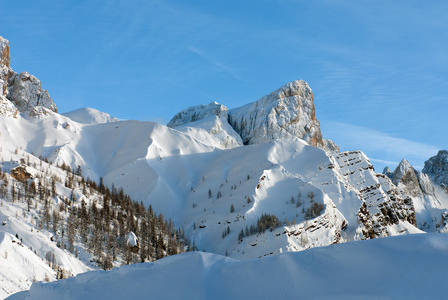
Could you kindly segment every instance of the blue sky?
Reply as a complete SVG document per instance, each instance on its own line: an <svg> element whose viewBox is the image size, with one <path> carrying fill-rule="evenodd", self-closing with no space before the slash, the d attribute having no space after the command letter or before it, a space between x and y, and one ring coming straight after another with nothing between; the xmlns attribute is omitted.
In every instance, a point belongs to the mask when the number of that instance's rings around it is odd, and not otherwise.
<svg viewBox="0 0 448 300"><path fill-rule="evenodd" d="M439 149L447 149L448 77L448 1L324 1L318 0L198 1L106 1L90 0L86 1L1 1L0 9L5 12L0 19L0 35L10 40L12 67L16 72L27 71L39 78L62 112L89 106L123 119L149 120L165 123L178 111L189 106L216 101L232 108L254 101L290 81L302 79L309 83L314 92L317 116L321 123L323 135L339 144L342 150L362 149L369 157L378 171L387 164L393 166L405 157L418 168Z"/></svg>

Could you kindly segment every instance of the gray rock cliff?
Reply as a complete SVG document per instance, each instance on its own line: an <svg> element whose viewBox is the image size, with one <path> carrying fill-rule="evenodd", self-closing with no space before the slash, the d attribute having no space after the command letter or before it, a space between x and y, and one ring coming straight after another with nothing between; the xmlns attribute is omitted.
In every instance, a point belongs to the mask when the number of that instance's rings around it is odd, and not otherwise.
<svg viewBox="0 0 448 300"><path fill-rule="evenodd" d="M448 183L448 150L440 150L437 155L432 157L428 160L425 163L422 173L427 174L433 181L435 183L447 189Z"/></svg>
<svg viewBox="0 0 448 300"><path fill-rule="evenodd" d="M305 81L300 80L291 82L263 97L257 101L229 111L229 122L232 126L241 136L245 144L256 144L270 141L281 138L290 138L297 137L306 141L311 145L338 152L338 148L333 142L324 140L321 133L320 124L315 115L315 110L313 94L311 89Z"/></svg>
<svg viewBox="0 0 448 300"><path fill-rule="evenodd" d="M257 101L235 109L229 110L224 106L218 103L214 102L207 105L200 105L187 108L176 114L167 125L169 127L176 127L195 122L214 115L218 116L222 122L228 123L239 136L244 144L256 144L268 142L279 139L301 138L313 146L316 146L332 152L339 152L339 147L333 142L322 138L319 122L315 115L314 97L311 90L305 81L301 80L291 82L263 97Z"/></svg>
<svg viewBox="0 0 448 300"><path fill-rule="evenodd" d="M8 106L5 101L8 100L22 113L28 113L35 110L38 107L43 107L57 113L57 108L55 104L47 91L42 89L40 80L26 72L23 72L19 74L13 71L10 67L10 50L8 41L0 36L0 96L2 96L2 106Z"/></svg>

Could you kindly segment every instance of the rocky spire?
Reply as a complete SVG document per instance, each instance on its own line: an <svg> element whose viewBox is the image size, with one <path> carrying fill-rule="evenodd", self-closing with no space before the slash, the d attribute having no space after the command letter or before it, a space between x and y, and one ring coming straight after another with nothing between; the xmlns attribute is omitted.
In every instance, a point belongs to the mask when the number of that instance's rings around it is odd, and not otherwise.
<svg viewBox="0 0 448 300"><path fill-rule="evenodd" d="M389 167L387 165L383 170L382 174L386 175L388 178L392 179L393 173L391 172Z"/></svg>
<svg viewBox="0 0 448 300"><path fill-rule="evenodd" d="M412 197L415 197L422 194L431 195L435 195L434 188L428 176L414 169L413 167L407 160L403 159L397 167L394 172L392 176L392 182L397 186L401 186L404 190L406 194Z"/></svg>
<svg viewBox="0 0 448 300"><path fill-rule="evenodd" d="M0 36L0 95L7 97L6 96L8 79L12 72L10 68L10 58L9 41L5 39Z"/></svg>

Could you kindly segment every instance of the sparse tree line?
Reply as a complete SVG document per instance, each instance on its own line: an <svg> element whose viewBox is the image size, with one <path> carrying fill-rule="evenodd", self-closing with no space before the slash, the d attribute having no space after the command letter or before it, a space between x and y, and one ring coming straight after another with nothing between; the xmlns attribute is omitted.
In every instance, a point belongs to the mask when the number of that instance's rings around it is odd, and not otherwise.
<svg viewBox="0 0 448 300"><path fill-rule="evenodd" d="M283 226L288 226L292 224L285 218L285 219L282 223L277 216L264 213L261 217L257 219L256 225L253 224L248 227L247 225L245 229L241 229L238 235L238 242L240 243L245 237L257 234L263 233L267 230L272 231L276 228ZM311 205L306 210L301 199L301 192L298 193L297 200L292 196L290 200L290 204L295 204L297 208L302 207L302 214L304 214L305 220L308 220L316 217L320 215L324 209L324 205L320 203L314 202L314 194L311 190L307 195L310 200ZM234 210L233 204L232 203L230 210L231 214ZM292 223L294 226L296 223L295 218L293 218ZM222 238L225 238L229 232L226 234L223 233ZM251 199L248 196L247 199Z"/></svg>
<svg viewBox="0 0 448 300"><path fill-rule="evenodd" d="M129 264L139 262L152 261L171 255L191 250L190 241L186 236L183 229L176 229L172 221L165 219L163 215L155 213L150 205L147 209L142 202L136 202L120 188L105 186L102 177L98 183L83 177L81 167L72 170L69 166L63 164L57 167L65 171L53 173L45 157L40 157L41 172L34 178L19 181L0 170L0 198L14 202L18 201L25 203L28 212L35 210L39 217L33 221L38 229L46 229L54 234L52 239L58 246L78 256L80 247L85 249L93 255L93 259L102 269L111 269L114 265ZM67 276L55 260L54 253L45 253L48 264L57 272L58 279ZM128 243L127 237L132 231L137 237L138 242L135 246ZM31 165L28 157L27 162L23 159L22 164ZM27 215L24 209L23 214Z"/></svg>

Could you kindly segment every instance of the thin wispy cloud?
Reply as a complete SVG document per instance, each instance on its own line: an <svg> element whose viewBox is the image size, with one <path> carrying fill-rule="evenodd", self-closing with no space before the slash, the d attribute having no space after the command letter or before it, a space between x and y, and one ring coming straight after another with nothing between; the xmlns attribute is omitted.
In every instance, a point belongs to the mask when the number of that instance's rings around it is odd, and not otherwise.
<svg viewBox="0 0 448 300"><path fill-rule="evenodd" d="M189 46L185 48L191 52L198 55L199 56L210 63L218 67L232 75L235 79L242 80L242 79L233 69L226 65L221 62L215 58L205 53L199 49L195 47Z"/></svg>
<svg viewBox="0 0 448 300"><path fill-rule="evenodd" d="M372 162L376 162L376 165L384 167L386 165L395 166L404 158L411 162L416 169L421 169L425 161L437 153L441 148L435 145L422 143L406 139L394 137L386 133L371 129L359 126L337 122L328 122L322 121L324 136L334 141L340 146L342 151L349 150L360 150L364 152Z"/></svg>

